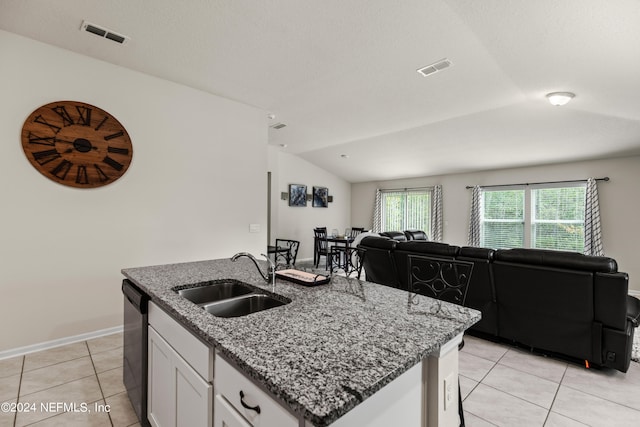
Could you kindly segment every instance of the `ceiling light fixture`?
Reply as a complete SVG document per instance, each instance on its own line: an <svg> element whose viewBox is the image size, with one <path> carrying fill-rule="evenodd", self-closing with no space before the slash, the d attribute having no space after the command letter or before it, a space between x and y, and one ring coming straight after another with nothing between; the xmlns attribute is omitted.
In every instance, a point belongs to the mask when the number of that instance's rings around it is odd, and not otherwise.
<svg viewBox="0 0 640 427"><path fill-rule="evenodd" d="M553 92L546 95L546 97L552 105L557 106L561 106L566 104L574 98L576 94L569 92Z"/></svg>

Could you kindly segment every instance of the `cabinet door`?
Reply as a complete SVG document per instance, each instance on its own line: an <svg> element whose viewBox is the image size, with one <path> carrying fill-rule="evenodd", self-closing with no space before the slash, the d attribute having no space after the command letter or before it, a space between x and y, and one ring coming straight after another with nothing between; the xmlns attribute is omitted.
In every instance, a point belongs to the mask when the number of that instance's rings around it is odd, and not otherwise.
<svg viewBox="0 0 640 427"><path fill-rule="evenodd" d="M203 380L153 328L149 326L149 362L148 393L148 419L153 427L175 427L179 426L200 427L210 427L212 418L212 385Z"/></svg>
<svg viewBox="0 0 640 427"><path fill-rule="evenodd" d="M176 417L178 426L198 426L207 427L211 426L212 418L212 385L206 382L182 359L176 354L177 357L175 361Z"/></svg>
<svg viewBox="0 0 640 427"><path fill-rule="evenodd" d="M214 403L214 427L253 427L220 395L216 395Z"/></svg>
<svg viewBox="0 0 640 427"><path fill-rule="evenodd" d="M175 426L175 389L173 380L174 374L172 348L149 326L148 333L148 419L151 425L155 427L171 427Z"/></svg>

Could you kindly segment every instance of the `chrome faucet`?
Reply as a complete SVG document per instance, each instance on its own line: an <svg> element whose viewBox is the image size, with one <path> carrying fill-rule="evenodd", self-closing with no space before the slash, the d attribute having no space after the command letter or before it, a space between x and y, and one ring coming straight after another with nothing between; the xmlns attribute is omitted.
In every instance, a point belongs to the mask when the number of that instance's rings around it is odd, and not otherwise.
<svg viewBox="0 0 640 427"><path fill-rule="evenodd" d="M273 291L275 292L275 274L276 266L267 255L261 253L261 256L265 257L269 264L266 276L262 271L259 266L255 257L251 254L247 252L241 252L234 255L231 259L232 262L235 262L238 258L243 257L247 257L252 260L258 271L262 277L267 283L271 283Z"/></svg>

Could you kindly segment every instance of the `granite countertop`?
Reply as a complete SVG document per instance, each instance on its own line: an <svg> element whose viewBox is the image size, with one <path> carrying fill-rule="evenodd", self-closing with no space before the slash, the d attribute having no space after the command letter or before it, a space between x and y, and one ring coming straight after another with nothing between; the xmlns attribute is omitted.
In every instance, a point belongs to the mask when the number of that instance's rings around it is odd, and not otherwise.
<svg viewBox="0 0 640 427"><path fill-rule="evenodd" d="M407 292L376 284L336 278L331 283L314 287L308 287L277 279L275 293L290 299L291 303L242 317L232 318L215 317L174 292L174 287L218 279L237 279L271 292L271 285L265 283L250 260L242 257L236 263L227 259L123 269L122 273L150 295L151 299L204 341L210 344L296 413L318 426L325 426L330 424L480 319L478 311L417 295L409 307Z"/></svg>

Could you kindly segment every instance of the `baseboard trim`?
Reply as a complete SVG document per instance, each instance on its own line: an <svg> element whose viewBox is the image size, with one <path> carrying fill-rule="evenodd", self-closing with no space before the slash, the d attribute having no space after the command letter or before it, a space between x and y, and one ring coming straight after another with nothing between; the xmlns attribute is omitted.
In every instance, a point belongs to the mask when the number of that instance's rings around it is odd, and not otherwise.
<svg viewBox="0 0 640 427"><path fill-rule="evenodd" d="M123 331L123 325L115 327L109 328L82 334L74 336L66 337L54 340L3 351L0 351L0 360L6 359L27 354L49 349L78 342L118 333Z"/></svg>
<svg viewBox="0 0 640 427"><path fill-rule="evenodd" d="M629 289L628 294L635 297L640 298L640 291L630 290Z"/></svg>

